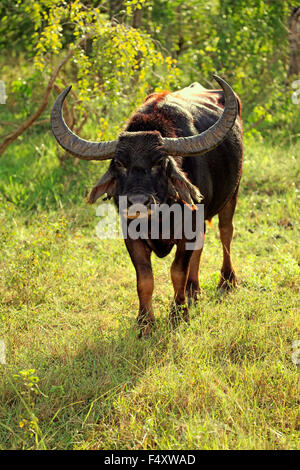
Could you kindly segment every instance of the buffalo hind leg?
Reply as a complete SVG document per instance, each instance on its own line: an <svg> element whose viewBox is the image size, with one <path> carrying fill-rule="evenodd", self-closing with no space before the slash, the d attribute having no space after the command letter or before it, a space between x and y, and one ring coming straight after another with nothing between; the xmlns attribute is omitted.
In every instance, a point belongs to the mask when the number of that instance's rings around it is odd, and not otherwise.
<svg viewBox="0 0 300 470"><path fill-rule="evenodd" d="M173 285L174 291L174 303L171 310L170 316L171 324L176 325L182 318L186 321L189 321L188 307L186 303L186 288L189 271L190 264L190 260L193 252L185 249L186 240L180 240L178 244L174 260L171 267L171 277Z"/></svg>
<svg viewBox="0 0 300 470"><path fill-rule="evenodd" d="M223 262L221 270L221 277L219 282L218 287L219 288L227 290L233 287L237 287L237 279L232 265L231 256L231 243L233 236L233 232L234 228L233 223L233 218L235 210L237 199L237 190L231 199L230 199L219 213L218 215L219 219L219 224L220 238L222 243L223 251Z"/></svg>
<svg viewBox="0 0 300 470"><path fill-rule="evenodd" d="M154 282L151 261L151 251L147 245L141 240L134 240L126 239L125 242L132 261L136 270L137 288L139 300L139 311L137 320L140 331L139 337L146 337L151 334L153 325L155 320L152 307L152 297L154 286Z"/></svg>

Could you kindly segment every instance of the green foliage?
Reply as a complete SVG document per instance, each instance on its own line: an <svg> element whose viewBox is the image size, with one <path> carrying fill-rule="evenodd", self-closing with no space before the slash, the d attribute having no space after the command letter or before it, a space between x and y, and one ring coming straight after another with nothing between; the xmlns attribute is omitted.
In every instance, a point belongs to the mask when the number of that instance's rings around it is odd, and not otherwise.
<svg viewBox="0 0 300 470"><path fill-rule="evenodd" d="M182 79L185 83L197 81L209 87L214 87L211 77L215 71L226 78L240 97L243 105L243 116L246 129L250 129L254 126L264 133L276 128L281 130L284 135L295 130L300 121L299 109L291 101L292 88L287 79L289 52L288 32L287 21L293 2L278 0L272 2L260 0L245 1L241 0L203 1L193 0L187 3L180 0L157 0L149 4L148 18L151 34L156 37L172 51L173 56L178 59L178 66L182 73Z"/></svg>
<svg viewBox="0 0 300 470"><path fill-rule="evenodd" d="M138 102L142 102L145 96L154 89L174 87L177 82L177 73L176 62L161 52L148 34L125 24L112 23L107 16L100 8L88 7L81 1L66 2L61 0L51 1L44 0L37 2L25 1L21 4L25 14L32 18L35 30L31 38L31 45L34 51L34 60L29 62L21 77L16 80L8 80L8 95L14 97L13 107L8 108L15 113L15 118L26 117L37 107L43 90L61 58L69 51L74 51L70 60L55 82L60 88L64 88L66 83L72 83L74 103L68 100L79 123L86 113L90 113L98 129L98 135L92 131L90 138L102 137L111 138L103 130L114 114L118 113L119 124L112 128L116 132L120 131L123 124L120 120L121 112L129 113ZM142 4L134 1L126 2L127 16L133 8ZM7 102L11 106L11 99ZM104 121L102 115L106 115Z"/></svg>
<svg viewBox="0 0 300 470"><path fill-rule="evenodd" d="M56 80L60 88L72 82L74 94L68 98L79 124L87 112L94 121L89 138L112 138L120 131L126 118L138 103L153 89L174 88L198 81L209 87L215 87L210 77L216 71L227 79L241 98L243 106L243 117L246 131L257 131L265 135L276 129L283 139L296 133L300 123L299 106L292 103L291 97L293 90L291 81L286 79L289 59L288 18L293 2L278 0L272 2L261 0L244 1L220 0L203 1L193 0L187 4L181 0L152 0L142 1L130 0L120 3L118 9L113 1L109 2L110 8L103 2L67 1L59 0L33 2L28 0L11 1L5 0L4 5L10 15L2 15L0 30L7 32L2 35L2 47L8 48L14 40L16 45L13 53L22 69L18 79L10 80L10 74L4 64L3 76L7 78L9 112L15 120L28 116L36 108L41 97L41 84L45 87L50 74L67 51L74 48L74 55ZM139 28L131 27L133 15L139 10L142 14ZM27 35L21 44L15 38L17 31L21 38L25 28ZM118 20L110 20L109 13L115 15ZM89 38L82 43L84 36Z"/></svg>
<svg viewBox="0 0 300 470"><path fill-rule="evenodd" d="M9 0L2 0L0 4L0 49L1 55L4 53L16 57L16 55L25 49L28 53L31 49L32 51L31 36L35 30L30 16L26 14L24 6L29 2Z"/></svg>

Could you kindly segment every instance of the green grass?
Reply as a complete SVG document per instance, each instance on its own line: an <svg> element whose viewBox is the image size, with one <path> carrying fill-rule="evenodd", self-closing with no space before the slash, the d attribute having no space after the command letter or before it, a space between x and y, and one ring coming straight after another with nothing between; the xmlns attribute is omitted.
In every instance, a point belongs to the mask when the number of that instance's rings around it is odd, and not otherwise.
<svg viewBox="0 0 300 470"><path fill-rule="evenodd" d="M122 240L99 240L95 233L96 224L95 207L85 206L84 196L100 176L105 165L67 162L66 167L59 167L52 138L47 133L41 146L39 135L32 133L10 147L0 162L0 290L0 338L6 343L6 364L0 366L0 449L299 449L299 396L297 367L292 360L292 343L299 339L299 194L296 183L299 178L299 145L278 147L275 143L248 141L246 145L244 171L235 219L235 234L233 244L233 260L239 280L239 289L221 297L216 288L222 259L216 219L207 233L201 268L202 300L191 309L191 322L171 332L167 323L168 310L173 296L169 272L173 254L162 260L153 257L155 283L154 305L157 323L153 336L146 340L138 340L135 322L138 306L134 270Z"/></svg>

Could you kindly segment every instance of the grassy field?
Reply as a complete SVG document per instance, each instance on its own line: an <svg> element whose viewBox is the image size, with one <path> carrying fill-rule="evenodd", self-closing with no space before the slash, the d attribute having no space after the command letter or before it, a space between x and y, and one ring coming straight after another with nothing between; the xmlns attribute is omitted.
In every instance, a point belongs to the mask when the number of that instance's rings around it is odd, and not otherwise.
<svg viewBox="0 0 300 470"><path fill-rule="evenodd" d="M10 147L0 162L0 293L0 338L6 346L6 364L0 364L0 449L299 449L299 387L297 365L292 362L293 342L299 339L299 189L295 186L299 176L300 143L285 145L248 139L246 143L244 171L235 219L235 234L233 244L233 260L239 280L239 289L222 296L216 290L222 259L216 219L207 233L201 272L202 300L191 309L191 323L171 332L166 321L173 292L169 273L172 254L162 260L153 258L156 285L154 303L157 324L153 336L146 340L138 340L135 322L138 307L134 270L122 240L99 240L94 230L98 222L94 207L85 205L84 196L100 176L106 164L68 162L65 168L59 167L53 140L46 132L42 147L38 134L27 135Z"/></svg>

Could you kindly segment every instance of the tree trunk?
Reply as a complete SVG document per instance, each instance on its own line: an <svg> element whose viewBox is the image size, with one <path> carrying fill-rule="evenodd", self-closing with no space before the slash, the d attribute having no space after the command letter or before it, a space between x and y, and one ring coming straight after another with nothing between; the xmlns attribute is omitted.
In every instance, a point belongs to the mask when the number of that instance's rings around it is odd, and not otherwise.
<svg viewBox="0 0 300 470"><path fill-rule="evenodd" d="M141 27L142 20L143 14L143 10L141 7L140 9L136 8L134 11L133 15L132 26L136 29Z"/></svg>
<svg viewBox="0 0 300 470"><path fill-rule="evenodd" d="M184 50L185 46L185 42L183 33L182 22L182 5L179 5L176 9L177 18L178 38L177 43L177 47L175 53L175 57L178 61L178 59L180 55Z"/></svg>
<svg viewBox="0 0 300 470"><path fill-rule="evenodd" d="M109 13L110 19L113 19L115 15L118 15L123 6L123 0L109 0Z"/></svg>
<svg viewBox="0 0 300 470"><path fill-rule="evenodd" d="M300 74L300 6L292 8L291 14L288 21L289 27L290 56L290 59L288 73L288 77L295 75L296 76Z"/></svg>
<svg viewBox="0 0 300 470"><path fill-rule="evenodd" d="M47 107L50 95L55 83L55 81L60 71L68 61L73 55L75 50L71 48L60 62L54 71L52 72L41 103L37 110L27 119L13 132L4 138L4 139L0 144L0 155L2 155L8 146L17 139L18 135L19 136L31 126L43 112ZM91 35L88 35L80 41L79 45L83 44Z"/></svg>

